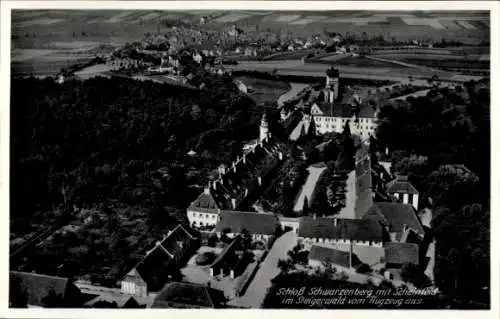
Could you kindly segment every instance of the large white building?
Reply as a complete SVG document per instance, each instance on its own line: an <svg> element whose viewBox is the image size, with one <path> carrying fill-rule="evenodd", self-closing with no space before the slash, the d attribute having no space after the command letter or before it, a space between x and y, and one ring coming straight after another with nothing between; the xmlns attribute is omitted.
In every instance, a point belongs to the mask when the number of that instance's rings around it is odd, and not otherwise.
<svg viewBox="0 0 500 319"><path fill-rule="evenodd" d="M358 96L354 95L351 103L347 104L343 104L337 101L339 97L339 72L334 69L328 69L326 77L326 85L323 91L323 98L314 102L311 107L310 113L314 120L316 127L316 131L319 135L331 132L335 132L339 133L343 132L346 123L349 123L351 134L357 135L363 140L367 140L370 136L374 135L377 123L377 109L371 106L362 103Z"/></svg>

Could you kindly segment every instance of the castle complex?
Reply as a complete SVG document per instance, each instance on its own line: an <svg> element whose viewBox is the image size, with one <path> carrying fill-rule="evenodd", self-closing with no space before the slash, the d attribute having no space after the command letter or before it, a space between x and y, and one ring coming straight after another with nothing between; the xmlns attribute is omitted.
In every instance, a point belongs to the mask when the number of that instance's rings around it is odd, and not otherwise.
<svg viewBox="0 0 500 319"><path fill-rule="evenodd" d="M326 73L326 83L325 87L322 91L324 98L322 99L318 98L311 106L310 113L316 125L316 133L323 134L330 132L335 132L339 133L343 132L346 123L349 123L350 129L352 134L357 135L363 140L367 140L374 134L376 126L377 108L368 105L359 99L358 95L353 95L351 101L347 104L339 102L339 71L334 68L329 68Z"/></svg>

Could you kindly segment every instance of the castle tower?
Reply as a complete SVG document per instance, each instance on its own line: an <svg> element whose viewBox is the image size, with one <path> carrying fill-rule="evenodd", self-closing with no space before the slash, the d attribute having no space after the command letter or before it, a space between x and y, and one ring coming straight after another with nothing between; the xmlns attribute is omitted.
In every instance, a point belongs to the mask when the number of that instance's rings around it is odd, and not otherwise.
<svg viewBox="0 0 500 319"><path fill-rule="evenodd" d="M264 113L261 121L260 128L259 142L261 142L265 140L268 140L269 136L269 130L266 113Z"/></svg>
<svg viewBox="0 0 500 319"><path fill-rule="evenodd" d="M339 90L339 70L335 68L331 67L326 71L326 77L325 94L328 98L328 102L332 103L333 101L337 99Z"/></svg>

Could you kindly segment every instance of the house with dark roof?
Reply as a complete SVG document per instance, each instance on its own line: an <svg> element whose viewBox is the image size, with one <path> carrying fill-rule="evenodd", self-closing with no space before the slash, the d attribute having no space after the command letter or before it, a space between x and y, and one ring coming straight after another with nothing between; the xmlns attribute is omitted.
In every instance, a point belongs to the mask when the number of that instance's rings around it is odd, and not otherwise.
<svg viewBox="0 0 500 319"><path fill-rule="evenodd" d="M423 239L425 232L423 227L412 205L394 202L376 202L363 217L363 220L368 220L375 221L381 224L390 236L390 241L395 242L405 242L412 232L419 237Z"/></svg>
<svg viewBox="0 0 500 319"><path fill-rule="evenodd" d="M239 234L245 229L252 236L253 240L261 240L267 243L270 237L274 235L276 230L280 225L278 218L274 214L266 213L243 212L235 211L222 211L219 216L219 220L214 231L220 236L224 230L229 230L227 236L234 237Z"/></svg>
<svg viewBox="0 0 500 319"><path fill-rule="evenodd" d="M204 190L190 205L187 210L187 216L191 226L195 228L199 227L214 226L217 224L221 211L226 210L237 211L251 192L262 186L271 170L284 160L284 144L270 133L265 113L260 124L260 135L258 141L252 145L230 165L223 164L218 167L217 174Z"/></svg>
<svg viewBox="0 0 500 319"><path fill-rule="evenodd" d="M338 243L360 245L378 247L382 247L384 235L382 226L378 223L370 220L348 219L324 218L313 218L305 217L301 220L298 232L298 236L305 248L308 249L315 243L337 244Z"/></svg>
<svg viewBox="0 0 500 319"><path fill-rule="evenodd" d="M151 292L159 291L172 277L179 269L184 261L191 253L197 249L198 240L183 227L180 224L166 235L161 241L157 241L154 248L148 251L142 260L121 279L121 292L142 297L146 296Z"/></svg>
<svg viewBox="0 0 500 319"><path fill-rule="evenodd" d="M55 307L80 307L83 301L80 289L71 281L67 278L31 273L10 271L9 276L9 284L10 288L9 299L9 307L17 308Z"/></svg>
<svg viewBox="0 0 500 319"><path fill-rule="evenodd" d="M165 285L157 295L153 303L152 308L221 308L225 307L226 298L223 292L210 287L198 284L181 282L172 282Z"/></svg>
<svg viewBox="0 0 500 319"><path fill-rule="evenodd" d="M405 264L411 264L418 265L420 264L419 255L419 245L412 243L399 243L387 243L384 245L385 255L386 268L401 268Z"/></svg>
<svg viewBox="0 0 500 319"><path fill-rule="evenodd" d="M339 271L355 268L361 264L360 260L357 257L352 251L352 249L347 251L341 250L336 249L330 246L318 245L312 245L310 251L308 255L308 265L314 268L323 268L328 265L335 267Z"/></svg>
<svg viewBox="0 0 500 319"><path fill-rule="evenodd" d="M401 175L397 175L395 179L387 184L387 193L395 197L399 201L405 204L411 204L417 211L418 209L419 193L411 183L406 176Z"/></svg>

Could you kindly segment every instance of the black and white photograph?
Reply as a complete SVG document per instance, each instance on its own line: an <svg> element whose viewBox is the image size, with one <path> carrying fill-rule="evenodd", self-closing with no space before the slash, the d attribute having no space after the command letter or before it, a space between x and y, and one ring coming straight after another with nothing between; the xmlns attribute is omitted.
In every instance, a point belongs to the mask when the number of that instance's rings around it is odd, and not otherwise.
<svg viewBox="0 0 500 319"><path fill-rule="evenodd" d="M113 309L199 309L490 310L493 303L492 292L491 227L492 171L490 60L495 59L490 49L490 9L464 10L395 10L337 9L332 5L301 10L285 5L282 10L248 7L244 9L178 9L119 8L103 9L90 3L87 8L10 8L10 39L1 37L10 44L10 74L5 80L9 127L6 132L8 176L3 176L2 187L8 187L8 256L3 256L8 266L8 309L44 308Z"/></svg>

